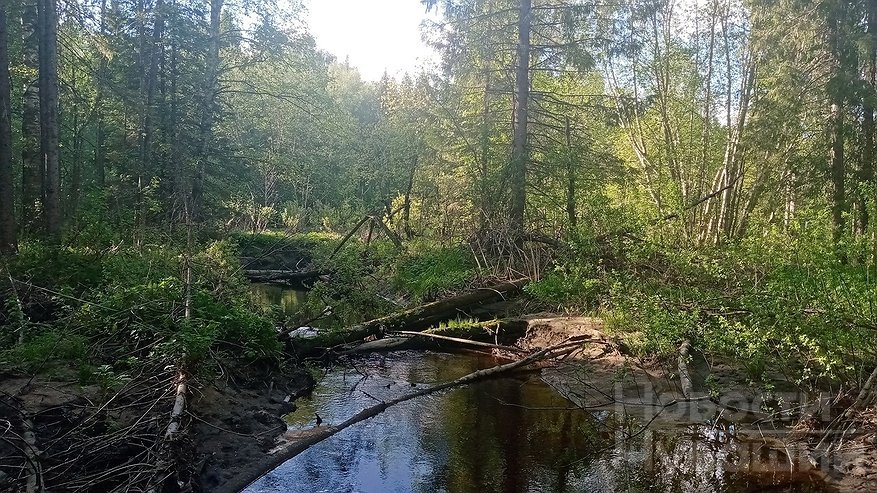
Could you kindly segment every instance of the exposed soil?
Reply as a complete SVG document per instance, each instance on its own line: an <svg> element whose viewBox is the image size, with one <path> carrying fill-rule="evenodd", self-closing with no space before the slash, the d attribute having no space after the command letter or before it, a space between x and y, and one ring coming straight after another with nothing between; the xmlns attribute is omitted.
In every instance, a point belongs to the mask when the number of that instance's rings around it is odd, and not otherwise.
<svg viewBox="0 0 877 493"><path fill-rule="evenodd" d="M877 409L872 408L858 415L850 430L850 437L838 445L838 449L830 455L833 468L827 481L837 487L839 491L858 492L870 492L877 491Z"/></svg>
<svg viewBox="0 0 877 493"><path fill-rule="evenodd" d="M35 477L27 455L28 448L38 451L39 477L50 491L105 491L131 484L144 484L154 481L158 468L151 463L164 460L166 450L155 446L168 424L173 392L168 375L154 375L149 378L132 379L120 389L111 390L19 375L5 375L0 380L0 491L24 491L28 477ZM178 472L166 480L164 491L182 490L211 492L238 491L225 486L238 475L260 464L277 436L287 429L280 417L294 409L294 399L312 390L314 381L305 370L296 370L288 374L262 375L206 383L192 380L184 425L188 434L171 445ZM28 444L25 437L29 429L34 433L33 445Z"/></svg>
<svg viewBox="0 0 877 493"><path fill-rule="evenodd" d="M274 446L275 438L286 431L287 426L281 417L295 410L295 399L310 392L314 384L313 378L306 371L299 371L290 376L273 380L236 385L229 382L218 382L205 388L192 402L194 413L191 429L196 441L195 456L202 491L217 492L237 492L241 486L234 479L248 471L259 469L268 451Z"/></svg>

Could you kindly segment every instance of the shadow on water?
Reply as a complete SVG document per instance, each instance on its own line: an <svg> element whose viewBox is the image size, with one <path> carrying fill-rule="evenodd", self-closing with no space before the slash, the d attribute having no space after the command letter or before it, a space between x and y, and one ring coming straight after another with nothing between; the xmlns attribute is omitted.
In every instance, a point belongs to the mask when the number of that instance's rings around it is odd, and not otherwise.
<svg viewBox="0 0 877 493"><path fill-rule="evenodd" d="M641 422L609 411L588 412L574 407L533 373L523 377L490 380L405 402L318 444L269 473L248 488L247 492L351 492L414 492L485 493L617 491L636 492L711 492L790 491L827 491L807 478L765 476L752 466L764 459L729 439L718 440L693 428L643 429ZM298 400L299 409L287 417L290 433L315 427L315 413L319 413L326 425L340 422L366 407L411 391L415 386L451 380L496 363L492 358L473 355L404 352L385 355L372 355L355 361L355 369L333 368L326 373L309 399Z"/></svg>
<svg viewBox="0 0 877 493"><path fill-rule="evenodd" d="M261 306L269 307L274 306L279 307L283 314L287 315L291 315L296 313L300 305L306 302L307 296L307 291L292 289L288 287L265 283L251 283L250 288L257 304Z"/></svg>

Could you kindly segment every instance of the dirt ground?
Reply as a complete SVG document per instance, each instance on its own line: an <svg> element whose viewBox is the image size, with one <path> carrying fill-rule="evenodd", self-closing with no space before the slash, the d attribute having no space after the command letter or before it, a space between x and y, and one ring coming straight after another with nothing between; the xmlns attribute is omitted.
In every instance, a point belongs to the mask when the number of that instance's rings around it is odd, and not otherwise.
<svg viewBox="0 0 877 493"><path fill-rule="evenodd" d="M275 438L285 432L287 427L281 416L295 410L295 399L309 392L313 387L314 381L308 373L300 372L290 377L271 382L264 382L260 385L236 385L226 382L218 382L201 391L192 403L194 414L191 426L196 443L196 465L203 491L219 493L237 491L236 478L245 472L259 469L268 451L274 446Z"/></svg>

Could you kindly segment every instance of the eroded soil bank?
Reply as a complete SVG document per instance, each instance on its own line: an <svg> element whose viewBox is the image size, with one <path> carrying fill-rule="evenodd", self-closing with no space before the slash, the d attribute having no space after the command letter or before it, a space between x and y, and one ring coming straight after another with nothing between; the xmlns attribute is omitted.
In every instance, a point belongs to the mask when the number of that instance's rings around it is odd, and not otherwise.
<svg viewBox="0 0 877 493"><path fill-rule="evenodd" d="M34 479L34 491L41 491L41 481L61 485L64 491L111 491L125 488L157 475L154 458L164 456L157 444L167 425L167 413L173 398L170 382L159 373L152 378L133 379L112 391L96 386L83 386L65 381L9 375L0 378L0 422L7 430L30 430L28 456L37 469ZM277 436L285 431L286 425L280 417L295 409L295 399L309 392L314 382L310 374L302 369L283 373L259 374L227 371L221 379L203 383L194 378L190 387L194 389L183 419L189 433L175 444L173 456L181 475L172 479L186 482L182 485L165 484L166 491L185 490L209 492L222 491L222 485L239 475L258 466ZM0 460L22 453L9 441L1 441ZM16 491L9 473L1 473L0 491Z"/></svg>

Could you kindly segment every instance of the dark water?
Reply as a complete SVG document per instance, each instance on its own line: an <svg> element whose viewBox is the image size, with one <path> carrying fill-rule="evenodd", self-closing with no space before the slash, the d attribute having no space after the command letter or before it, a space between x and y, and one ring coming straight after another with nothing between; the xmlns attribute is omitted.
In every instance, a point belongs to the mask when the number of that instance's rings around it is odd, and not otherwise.
<svg viewBox="0 0 877 493"><path fill-rule="evenodd" d="M575 408L533 373L525 377L487 381L402 403L374 418L348 428L291 459L249 487L248 492L366 493L407 492L486 493L552 492L705 492L796 491L808 492L827 491L807 480L796 472L788 458L696 427L646 429L641 422L606 411L588 412ZM355 362L356 369L334 368L322 378L311 399L298 400L299 409L288 417L290 431L312 429L317 411L327 424L339 423L374 403L412 391L412 386L451 380L480 368L497 364L490 358L472 355L403 352L365 357Z"/></svg>
<svg viewBox="0 0 877 493"><path fill-rule="evenodd" d="M266 306L278 306L284 314L289 315L295 314L298 310L298 306L306 301L307 293L306 291L291 289L286 287L265 283L251 283L250 287L256 301L259 305Z"/></svg>

